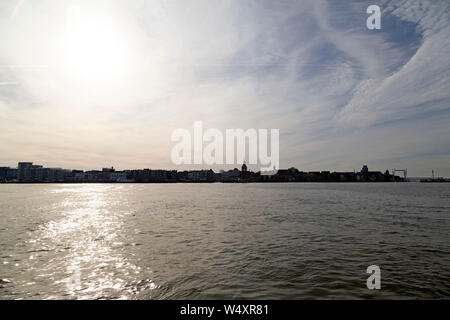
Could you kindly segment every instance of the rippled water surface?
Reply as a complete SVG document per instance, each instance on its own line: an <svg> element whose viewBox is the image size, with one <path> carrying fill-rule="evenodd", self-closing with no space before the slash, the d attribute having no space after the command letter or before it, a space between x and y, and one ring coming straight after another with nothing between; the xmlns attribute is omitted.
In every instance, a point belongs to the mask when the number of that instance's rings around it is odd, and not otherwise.
<svg viewBox="0 0 450 320"><path fill-rule="evenodd" d="M374 298L450 298L450 184L329 184L150 184L0 185L0 299L259 299ZM367 267L374 264L381 268L382 289L372 292L366 288Z"/></svg>

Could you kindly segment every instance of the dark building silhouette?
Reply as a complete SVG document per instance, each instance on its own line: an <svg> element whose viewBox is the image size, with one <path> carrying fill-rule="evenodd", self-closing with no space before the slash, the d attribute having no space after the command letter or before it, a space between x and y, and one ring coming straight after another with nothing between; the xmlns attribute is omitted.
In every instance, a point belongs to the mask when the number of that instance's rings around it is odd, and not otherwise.
<svg viewBox="0 0 450 320"><path fill-rule="evenodd" d="M31 162L18 162L18 168L0 167L0 182L41 183L64 183L125 183L129 182L144 183L166 183L185 182L194 183L217 182L231 183L240 182L382 182L403 181L404 179L390 174L388 170L383 173L379 171L370 171L367 165L363 165L361 172L342 172L320 171L303 172L294 167L287 169L279 169L275 175L263 175L259 172L249 171L245 161L240 170L236 168L227 171L221 170L218 174L211 170L193 170L187 171L140 169L117 171L113 167L87 171L79 170L67 170L59 168L46 168L40 165L35 165Z"/></svg>
<svg viewBox="0 0 450 320"><path fill-rule="evenodd" d="M18 165L18 180L21 181L26 181L29 179L30 175L29 170L33 164L32 162L19 162Z"/></svg>

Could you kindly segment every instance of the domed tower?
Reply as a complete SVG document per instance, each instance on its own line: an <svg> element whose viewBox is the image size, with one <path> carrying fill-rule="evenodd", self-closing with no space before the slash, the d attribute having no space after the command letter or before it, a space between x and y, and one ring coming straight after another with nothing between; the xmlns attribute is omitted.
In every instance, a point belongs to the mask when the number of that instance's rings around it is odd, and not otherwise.
<svg viewBox="0 0 450 320"><path fill-rule="evenodd" d="M361 171L363 173L368 173L369 171L368 166L367 165L363 165L363 167Z"/></svg>

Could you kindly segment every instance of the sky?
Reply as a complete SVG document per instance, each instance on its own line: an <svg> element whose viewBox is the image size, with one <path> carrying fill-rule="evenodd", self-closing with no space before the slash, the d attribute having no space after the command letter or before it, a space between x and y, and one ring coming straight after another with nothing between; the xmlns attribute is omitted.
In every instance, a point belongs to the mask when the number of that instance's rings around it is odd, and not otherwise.
<svg viewBox="0 0 450 320"><path fill-rule="evenodd" d="M192 130L194 121L201 120L205 128L231 129L235 128L280 129L280 165L287 168L293 166L305 171L320 170L354 171L366 164L373 170L399 169L408 168L408 176L430 176L433 168L438 175L450 177L450 2L445 0L350 1L190 0L186 1L64 0L2 0L0 4L0 165L15 167L18 161L31 161L50 167L89 169L105 167L187 169L191 166L176 166L171 161L171 133L178 128ZM381 30L370 30L366 28L367 7L374 4L381 7Z"/></svg>

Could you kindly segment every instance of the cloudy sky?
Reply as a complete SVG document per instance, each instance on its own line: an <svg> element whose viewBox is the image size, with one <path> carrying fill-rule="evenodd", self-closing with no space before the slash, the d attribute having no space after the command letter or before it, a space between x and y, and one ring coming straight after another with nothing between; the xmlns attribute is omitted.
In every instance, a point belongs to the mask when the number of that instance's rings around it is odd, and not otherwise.
<svg viewBox="0 0 450 320"><path fill-rule="evenodd" d="M280 128L280 159L282 167L294 166L304 170L359 170L364 163L375 169L407 168L410 176L430 176L432 168L441 175L450 176L450 2L446 0L371 1L279 0L214 1L210 0L163 1L1 0L0 5L0 165L15 166L18 161L32 161L49 166L87 169L113 165L118 168L178 168L171 163L171 133L178 128L192 129L194 120L202 120L205 128ZM366 29L367 6L378 4L382 10L382 30Z"/></svg>

